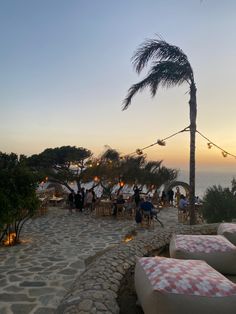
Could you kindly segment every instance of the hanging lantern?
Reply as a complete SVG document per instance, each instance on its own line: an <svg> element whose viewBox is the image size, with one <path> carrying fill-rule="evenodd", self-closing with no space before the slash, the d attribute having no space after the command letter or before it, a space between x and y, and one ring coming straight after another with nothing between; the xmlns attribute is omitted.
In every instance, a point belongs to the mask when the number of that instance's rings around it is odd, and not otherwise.
<svg viewBox="0 0 236 314"><path fill-rule="evenodd" d="M226 153L228 152L222 151L222 155L224 158L227 157L228 154Z"/></svg>
<svg viewBox="0 0 236 314"><path fill-rule="evenodd" d="M120 181L119 184L120 187L122 187L126 184L122 181Z"/></svg>
<svg viewBox="0 0 236 314"><path fill-rule="evenodd" d="M94 182L98 182L99 181L99 177L97 176L96 176L93 178Z"/></svg>
<svg viewBox="0 0 236 314"><path fill-rule="evenodd" d="M143 154L142 150L140 149L136 149L136 154L140 156L141 155Z"/></svg>
<svg viewBox="0 0 236 314"><path fill-rule="evenodd" d="M157 142L157 144L161 146L165 146L166 145L165 141L161 140L158 139Z"/></svg>

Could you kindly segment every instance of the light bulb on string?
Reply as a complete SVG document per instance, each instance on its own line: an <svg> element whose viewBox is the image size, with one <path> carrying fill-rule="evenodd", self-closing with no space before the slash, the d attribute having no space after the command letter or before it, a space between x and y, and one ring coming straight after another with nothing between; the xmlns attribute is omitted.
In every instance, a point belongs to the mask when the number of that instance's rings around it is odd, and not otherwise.
<svg viewBox="0 0 236 314"><path fill-rule="evenodd" d="M224 158L227 157L228 154L226 152L222 151L222 155Z"/></svg>
<svg viewBox="0 0 236 314"><path fill-rule="evenodd" d="M211 149L212 148L212 144L211 143L207 143L208 149Z"/></svg>
<svg viewBox="0 0 236 314"><path fill-rule="evenodd" d="M161 140L158 139L157 142L157 144L161 146L165 146L166 145L165 141Z"/></svg>
<svg viewBox="0 0 236 314"><path fill-rule="evenodd" d="M141 149L136 149L136 154L140 156L141 155L143 155L143 153Z"/></svg>

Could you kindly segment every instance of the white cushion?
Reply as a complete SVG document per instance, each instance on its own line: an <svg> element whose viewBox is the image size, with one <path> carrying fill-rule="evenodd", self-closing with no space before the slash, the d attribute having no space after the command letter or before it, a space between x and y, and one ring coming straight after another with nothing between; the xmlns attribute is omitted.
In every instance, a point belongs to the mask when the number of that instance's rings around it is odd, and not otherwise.
<svg viewBox="0 0 236 314"><path fill-rule="evenodd" d="M174 235L171 239L169 248L170 252L170 256L174 258L185 259L197 259L206 261L207 263L218 271L224 274L236 275L236 247L229 241L225 237L218 235Z"/></svg>
<svg viewBox="0 0 236 314"><path fill-rule="evenodd" d="M217 233L218 235L222 235L228 239L229 241L235 245L236 245L236 224L234 223L221 223L218 228Z"/></svg>
<svg viewBox="0 0 236 314"><path fill-rule="evenodd" d="M210 314L208 313L220 314L224 313L231 314L235 314L236 304L236 285L234 284L203 261L193 260L182 260L160 257L143 257L137 261L135 269L135 286L138 298L145 314L190 314Z"/></svg>

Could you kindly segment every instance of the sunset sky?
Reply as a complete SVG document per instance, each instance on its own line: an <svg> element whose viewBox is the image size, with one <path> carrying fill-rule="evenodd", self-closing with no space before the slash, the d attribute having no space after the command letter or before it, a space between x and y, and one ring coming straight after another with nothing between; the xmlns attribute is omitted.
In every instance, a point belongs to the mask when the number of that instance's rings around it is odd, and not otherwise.
<svg viewBox="0 0 236 314"><path fill-rule="evenodd" d="M160 89L153 100L150 96L149 91L136 95L131 105L126 111L122 111L122 102L130 86L144 77L145 73L138 76L135 72L131 63L131 57L140 44L147 38L155 38L155 33L171 44L179 46L187 55L194 71L197 88L197 98L198 106L197 129L222 148L236 156L236 107L235 84L236 58L236 1L232 0L92 0L0 0L0 36L1 40L0 59L1 72L0 79L0 151L8 153L12 152L29 155L40 152L47 148L67 145L80 146L90 149L96 155L104 151L104 146L108 145L124 154L130 153L180 130L189 125L188 85L170 89ZM189 133L184 132L168 140L165 147L155 146L145 151L149 159L164 160L165 166L184 169L188 168L189 150ZM231 157L223 158L220 150L213 148L209 150L206 141L197 134L197 170L214 169L236 173L236 159Z"/></svg>

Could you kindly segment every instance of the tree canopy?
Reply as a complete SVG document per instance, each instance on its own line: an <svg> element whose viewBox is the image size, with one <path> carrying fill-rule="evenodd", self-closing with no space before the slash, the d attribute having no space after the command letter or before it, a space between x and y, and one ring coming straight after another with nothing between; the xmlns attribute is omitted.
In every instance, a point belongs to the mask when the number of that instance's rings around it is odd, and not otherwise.
<svg viewBox="0 0 236 314"><path fill-rule="evenodd" d="M104 189L111 191L112 187L118 184L121 190L125 184L131 185L137 184L148 187L159 188L164 184L173 181L177 176L178 172L176 169L172 169L162 166L162 161L147 161L145 156L126 156L122 157L116 150L109 149L98 159L94 159L89 166L84 172L83 177L85 181L95 180L95 184L101 184Z"/></svg>
<svg viewBox="0 0 236 314"><path fill-rule="evenodd" d="M86 166L86 162L92 155L91 151L87 149L82 147L68 146L63 146L61 147L53 148L49 148L45 149L42 153L33 155L27 159L27 164L35 170L40 172L43 176L48 178L52 182L60 183L65 186L71 191L70 185L69 187L68 182L75 180L79 186L81 179L82 174Z"/></svg>

